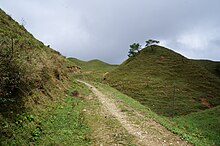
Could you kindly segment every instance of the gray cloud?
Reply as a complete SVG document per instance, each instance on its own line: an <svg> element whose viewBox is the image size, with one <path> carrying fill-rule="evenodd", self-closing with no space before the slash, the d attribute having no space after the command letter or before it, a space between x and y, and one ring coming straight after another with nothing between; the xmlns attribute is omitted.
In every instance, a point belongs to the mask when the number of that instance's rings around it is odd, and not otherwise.
<svg viewBox="0 0 220 146"><path fill-rule="evenodd" d="M53 48L68 56L76 57L80 59L87 60L97 58L110 63L121 63L127 56L127 52L131 43L138 42L144 45L144 41L151 38L160 40L162 44L190 58L199 58L220 60L220 20L218 15L220 11L219 7L220 1L216 0L184 0L180 1L172 0L141 0L137 1L133 0L113 0L109 1L99 0L59 0L55 1L51 0L34 0L30 1L26 0L19 0L19 4L17 0L1 0L0 7L18 21L22 23L23 18L25 21L25 27L36 37L46 44L50 44Z"/></svg>

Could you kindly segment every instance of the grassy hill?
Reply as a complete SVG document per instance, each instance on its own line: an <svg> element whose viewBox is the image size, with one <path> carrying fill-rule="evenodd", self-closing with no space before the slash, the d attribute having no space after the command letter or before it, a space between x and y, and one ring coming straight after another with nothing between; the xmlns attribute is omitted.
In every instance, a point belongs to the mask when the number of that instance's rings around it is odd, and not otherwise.
<svg viewBox="0 0 220 146"><path fill-rule="evenodd" d="M220 77L220 62L218 61L203 60L192 60L193 62L199 65L204 67L205 68L213 74L217 76L218 77Z"/></svg>
<svg viewBox="0 0 220 146"><path fill-rule="evenodd" d="M104 62L97 59L92 60L88 61L83 61L76 58L68 58L68 60L69 60L76 64L76 65L81 67L82 71L98 71L96 70L101 71L108 71L112 69L115 69L113 68L118 66L116 65L112 65Z"/></svg>
<svg viewBox="0 0 220 146"><path fill-rule="evenodd" d="M111 71L115 69L119 65L112 65L104 62L97 59L92 60L88 61L82 61L78 59L74 58L68 58L68 60L72 62L76 65L81 67L81 70L82 72L78 74L75 74L75 77L86 80L94 81L98 81L99 82L103 81L103 77Z"/></svg>
<svg viewBox="0 0 220 146"><path fill-rule="evenodd" d="M76 58L68 58L68 61L71 62L76 65L80 67L84 66L86 63L86 61L83 61Z"/></svg>
<svg viewBox="0 0 220 146"><path fill-rule="evenodd" d="M109 73L106 77L106 83L108 83L113 87L141 102L143 104L151 108L152 110L161 115L170 116L174 113L174 115L183 115L217 106L220 104L220 82L219 78L211 73L206 69L181 55L173 51L163 47L154 45L143 49L137 56L131 57L123 63L116 69ZM175 97L174 108L173 103L174 89L175 91Z"/></svg>

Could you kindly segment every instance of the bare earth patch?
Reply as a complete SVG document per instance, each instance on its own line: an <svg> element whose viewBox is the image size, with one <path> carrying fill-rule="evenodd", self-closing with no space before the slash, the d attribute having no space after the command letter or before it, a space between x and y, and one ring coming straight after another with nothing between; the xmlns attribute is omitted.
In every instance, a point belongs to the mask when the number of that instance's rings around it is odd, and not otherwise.
<svg viewBox="0 0 220 146"><path fill-rule="evenodd" d="M119 108L120 104L124 104L122 102L118 102L99 91L98 89L91 85L83 81L77 80L82 83L83 83L89 87L94 94L95 94L102 105L109 113L111 115L118 120L118 121L121 125L123 127L128 131L128 133L136 137L137 145L152 146L160 146L160 145L165 146L176 145L185 146L192 145L184 141L174 134L169 131L158 123L149 118L145 118L145 116L138 112L133 109L126 107L126 110ZM128 111L130 112L125 112Z"/></svg>
<svg viewBox="0 0 220 146"><path fill-rule="evenodd" d="M200 98L201 104L202 104L207 107L210 108L211 108L211 106L207 99L205 98Z"/></svg>

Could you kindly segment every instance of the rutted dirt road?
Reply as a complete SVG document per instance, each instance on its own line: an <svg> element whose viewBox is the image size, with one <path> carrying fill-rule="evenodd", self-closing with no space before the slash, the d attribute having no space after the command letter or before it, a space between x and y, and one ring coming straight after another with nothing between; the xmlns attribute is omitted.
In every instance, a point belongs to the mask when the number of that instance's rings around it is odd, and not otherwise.
<svg viewBox="0 0 220 146"><path fill-rule="evenodd" d="M128 117L126 113L122 111L114 100L110 98L106 95L101 92L95 87L90 84L80 80L77 81L80 82L84 84L89 87L91 91L95 94L98 99L102 104L105 109L114 117L118 120L122 127L123 126L128 132L128 133L136 137L137 141L138 141L137 145L150 146L159 146L164 145L162 146L176 145L185 146L192 145L182 140L174 134L169 131L159 124L151 119L146 119L145 116L132 109L134 113L135 117L133 118Z"/></svg>

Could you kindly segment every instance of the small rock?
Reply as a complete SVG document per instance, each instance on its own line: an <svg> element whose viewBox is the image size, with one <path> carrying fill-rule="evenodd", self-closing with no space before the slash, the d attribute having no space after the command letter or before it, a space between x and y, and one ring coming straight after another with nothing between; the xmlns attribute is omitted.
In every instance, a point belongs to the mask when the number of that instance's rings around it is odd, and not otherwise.
<svg viewBox="0 0 220 146"><path fill-rule="evenodd" d="M88 110L84 109L83 108L83 112L86 112Z"/></svg>

